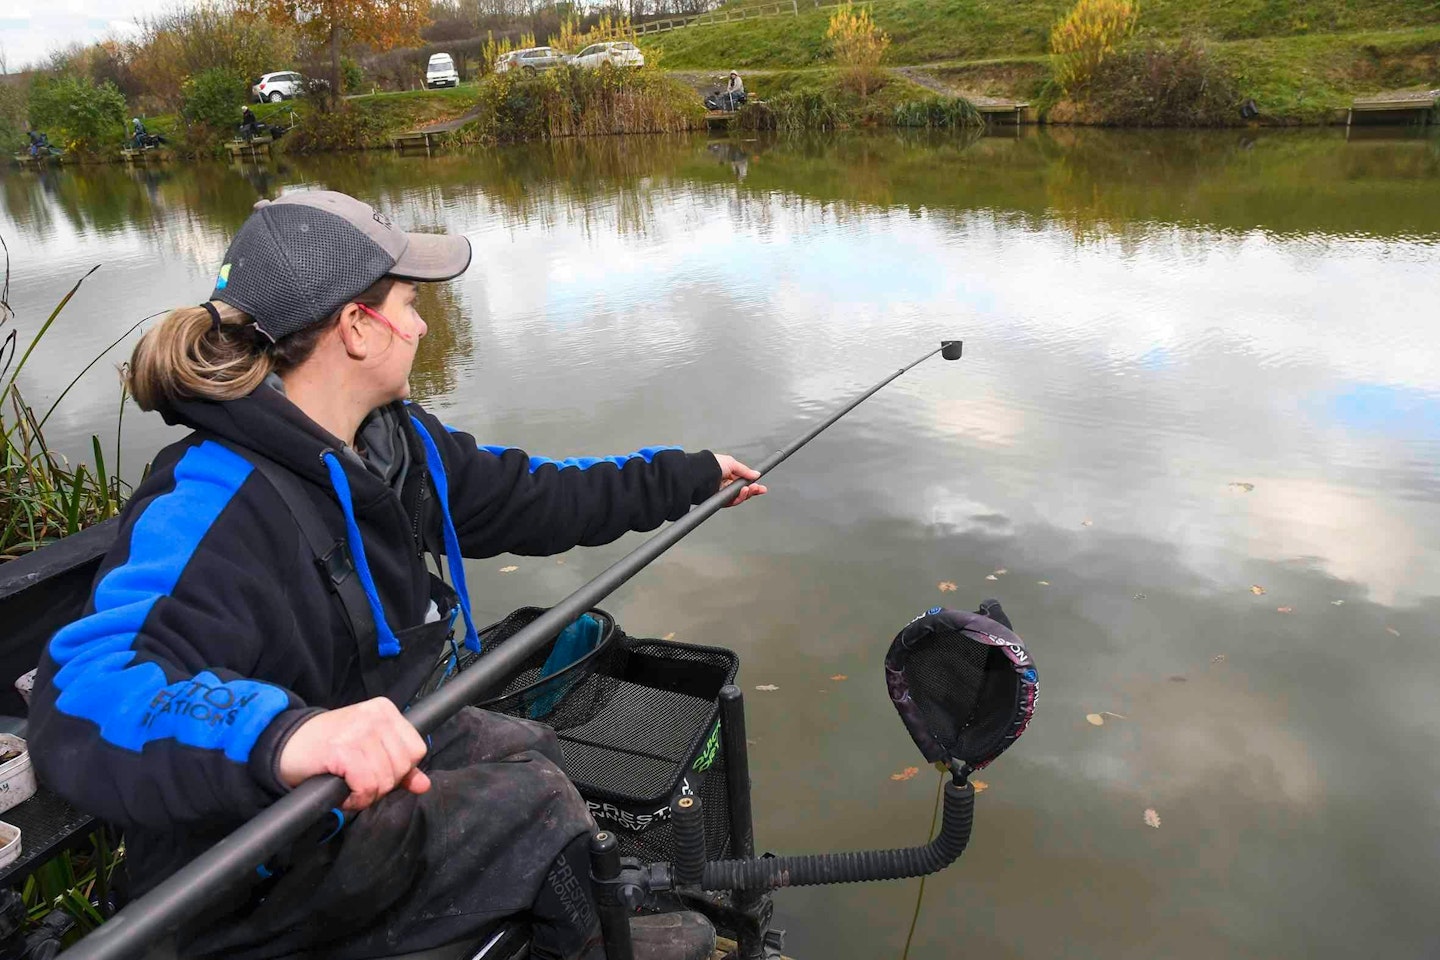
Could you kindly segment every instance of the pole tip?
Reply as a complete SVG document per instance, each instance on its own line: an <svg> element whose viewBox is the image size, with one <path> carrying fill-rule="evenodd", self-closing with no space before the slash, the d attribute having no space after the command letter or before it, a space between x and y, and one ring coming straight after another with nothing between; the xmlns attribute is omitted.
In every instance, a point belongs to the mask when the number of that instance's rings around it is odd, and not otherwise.
<svg viewBox="0 0 1440 960"><path fill-rule="evenodd" d="M941 355L946 360L953 360L960 359L962 355L963 341L957 340L942 341Z"/></svg>

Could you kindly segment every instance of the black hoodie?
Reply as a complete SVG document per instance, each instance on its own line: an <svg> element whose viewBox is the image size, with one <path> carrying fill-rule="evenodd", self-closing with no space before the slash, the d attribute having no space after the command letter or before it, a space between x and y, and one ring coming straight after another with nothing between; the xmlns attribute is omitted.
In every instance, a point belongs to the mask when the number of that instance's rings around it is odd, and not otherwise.
<svg viewBox="0 0 1440 960"><path fill-rule="evenodd" d="M411 403L395 403L373 413L360 432L370 462L364 462L274 389L263 387L235 402L182 402L165 415L196 432L163 450L125 508L116 544L101 566L83 617L57 632L43 656L28 725L32 754L42 782L82 809L125 828L134 875L148 889L286 791L275 766L287 737L312 713L384 694L404 706L441 656L435 632L418 626L457 615L473 638L461 565L448 565L456 591L448 591L427 569L424 551L478 558L504 553L547 555L578 545L596 545L676 519L719 488L720 470L714 455L651 447L625 457L550 461L513 449L480 446ZM256 453L295 473L327 529L347 543L379 633L374 649L360 649L278 489L253 466Z"/></svg>

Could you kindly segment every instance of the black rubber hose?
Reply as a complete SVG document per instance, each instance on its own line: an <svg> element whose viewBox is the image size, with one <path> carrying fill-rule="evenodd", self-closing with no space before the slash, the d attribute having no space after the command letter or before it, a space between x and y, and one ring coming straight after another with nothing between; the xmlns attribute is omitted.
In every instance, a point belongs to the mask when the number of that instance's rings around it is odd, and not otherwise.
<svg viewBox="0 0 1440 960"><path fill-rule="evenodd" d="M957 784L953 781L945 785L941 828L938 836L925 846L898 849L740 860L723 860L706 863L702 887L707 890L748 890L898 879L930 875L950 865L964 852L970 837L973 819L974 787L968 782Z"/></svg>

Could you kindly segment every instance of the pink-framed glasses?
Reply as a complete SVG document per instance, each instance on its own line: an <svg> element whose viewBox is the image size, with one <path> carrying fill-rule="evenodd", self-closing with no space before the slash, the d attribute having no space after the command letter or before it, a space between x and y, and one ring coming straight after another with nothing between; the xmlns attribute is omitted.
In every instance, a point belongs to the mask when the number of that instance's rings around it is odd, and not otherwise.
<svg viewBox="0 0 1440 960"><path fill-rule="evenodd" d="M395 326L387 317L362 303L358 303L354 304L365 313L372 317L381 321L387 326L398 336L409 343L415 339L414 335L404 333Z"/></svg>

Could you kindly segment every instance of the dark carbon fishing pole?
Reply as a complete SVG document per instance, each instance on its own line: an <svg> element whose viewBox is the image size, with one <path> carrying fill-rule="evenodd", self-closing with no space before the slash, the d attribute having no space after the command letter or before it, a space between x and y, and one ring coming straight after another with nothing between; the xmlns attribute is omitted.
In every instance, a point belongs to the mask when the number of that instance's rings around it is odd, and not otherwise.
<svg viewBox="0 0 1440 960"><path fill-rule="evenodd" d="M255 876L255 868L344 801L349 792L342 777L321 775L304 782L145 895L125 907L64 954L68 960L122 960L141 956L145 949L177 931L188 917ZM414 704L405 715L422 735L428 734L459 711L505 683L533 653L731 501L753 480L732 482L555 605L431 695ZM754 467L762 477L890 382L939 352L948 361L962 357L962 341L947 341L886 377Z"/></svg>

